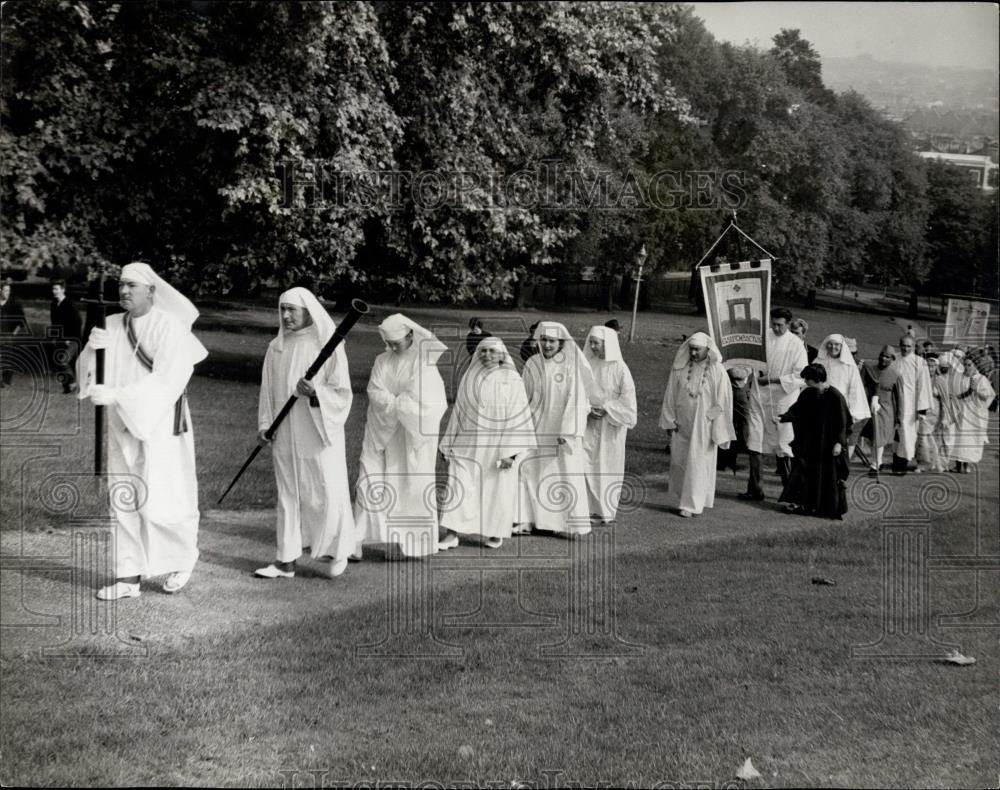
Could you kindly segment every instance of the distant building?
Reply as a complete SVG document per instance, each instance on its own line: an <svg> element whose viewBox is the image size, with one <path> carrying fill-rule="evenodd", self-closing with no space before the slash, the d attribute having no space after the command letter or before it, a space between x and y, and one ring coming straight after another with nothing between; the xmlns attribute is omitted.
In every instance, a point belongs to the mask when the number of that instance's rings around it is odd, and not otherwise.
<svg viewBox="0 0 1000 790"><path fill-rule="evenodd" d="M968 154L946 153L935 151L920 151L918 155L927 160L933 160L968 170L977 187L985 191L994 191L997 187L997 175L998 165L990 160L990 156Z"/></svg>

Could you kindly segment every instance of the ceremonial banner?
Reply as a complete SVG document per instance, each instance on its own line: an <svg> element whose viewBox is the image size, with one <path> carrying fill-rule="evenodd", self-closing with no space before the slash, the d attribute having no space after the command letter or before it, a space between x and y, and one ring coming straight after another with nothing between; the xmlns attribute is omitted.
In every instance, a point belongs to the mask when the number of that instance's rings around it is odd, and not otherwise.
<svg viewBox="0 0 1000 790"><path fill-rule="evenodd" d="M725 367L748 366L755 370L763 370L766 366L766 333L769 326L771 259L700 267L700 273L710 334L721 353Z"/></svg>
<svg viewBox="0 0 1000 790"><path fill-rule="evenodd" d="M986 302L949 297L944 338L944 343L985 343L990 309L990 304Z"/></svg>

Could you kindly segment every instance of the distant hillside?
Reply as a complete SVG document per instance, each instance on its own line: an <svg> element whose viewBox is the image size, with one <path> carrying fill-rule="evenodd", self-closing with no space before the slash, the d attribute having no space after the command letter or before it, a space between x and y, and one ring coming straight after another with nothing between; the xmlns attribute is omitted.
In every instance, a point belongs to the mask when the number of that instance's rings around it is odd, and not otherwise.
<svg viewBox="0 0 1000 790"><path fill-rule="evenodd" d="M826 85L837 92L853 89L867 98L874 106L888 110L892 115L902 118L927 108L974 111L979 123L984 121L995 130L997 125L998 101L998 70L936 67L880 61L870 56L857 56L852 58L825 57L822 61L823 78ZM980 133L990 133L990 129L980 129Z"/></svg>

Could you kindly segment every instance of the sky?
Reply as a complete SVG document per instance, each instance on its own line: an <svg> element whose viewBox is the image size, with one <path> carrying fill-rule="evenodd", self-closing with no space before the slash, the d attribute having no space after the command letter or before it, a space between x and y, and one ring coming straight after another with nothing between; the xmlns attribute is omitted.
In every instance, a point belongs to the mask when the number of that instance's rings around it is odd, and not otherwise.
<svg viewBox="0 0 1000 790"><path fill-rule="evenodd" d="M822 57L848 57L866 53L881 61L997 70L1000 59L1000 12L996 3L968 2L691 2L710 32L718 39L738 44L750 43L769 49L773 35L783 28L798 28Z"/></svg>

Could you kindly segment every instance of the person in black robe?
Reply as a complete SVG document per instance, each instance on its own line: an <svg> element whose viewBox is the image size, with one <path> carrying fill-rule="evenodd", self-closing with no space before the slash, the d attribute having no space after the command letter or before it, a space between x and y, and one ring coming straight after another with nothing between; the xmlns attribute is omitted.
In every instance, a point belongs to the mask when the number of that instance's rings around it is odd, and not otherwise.
<svg viewBox="0 0 1000 790"><path fill-rule="evenodd" d="M538 352L537 342L534 338L534 334L539 322L536 322L529 327L528 336L523 342L520 347L520 357L524 363Z"/></svg>
<svg viewBox="0 0 1000 790"><path fill-rule="evenodd" d="M17 356L16 354L4 354L2 348L3 344L16 342L12 338L32 335L22 304L12 294L12 281L8 278L0 286L0 370L2 374L0 378L0 386L7 386L12 385Z"/></svg>
<svg viewBox="0 0 1000 790"><path fill-rule="evenodd" d="M749 368L741 367L735 367L727 370L732 388L733 415L732 420L736 438L727 449L718 449L717 471L723 471L730 468L735 474L738 467L738 458L741 453L747 453L746 439L748 435L749 403L749 390L747 384L752 372Z"/></svg>
<svg viewBox="0 0 1000 790"><path fill-rule="evenodd" d="M807 384L791 408L780 417L774 418L776 422L792 422L794 438L791 444L794 455L791 474L778 501L785 502L787 512L840 518L847 512L846 481L849 471L846 449L852 426L852 419L844 397L838 390L828 384L826 371L821 365L808 365L800 374Z"/></svg>
<svg viewBox="0 0 1000 790"><path fill-rule="evenodd" d="M482 340L491 335L491 333L485 331L482 322L479 318L472 318L469 322L469 332L466 338L466 343L467 351L470 357L475 355L477 347Z"/></svg>
<svg viewBox="0 0 1000 790"><path fill-rule="evenodd" d="M76 391L77 387L74 374L75 361L81 347L82 322L74 303L66 296L66 285L64 280L56 279L51 284L53 299L50 305L50 335L52 339L52 360L58 380L62 382L64 394Z"/></svg>

